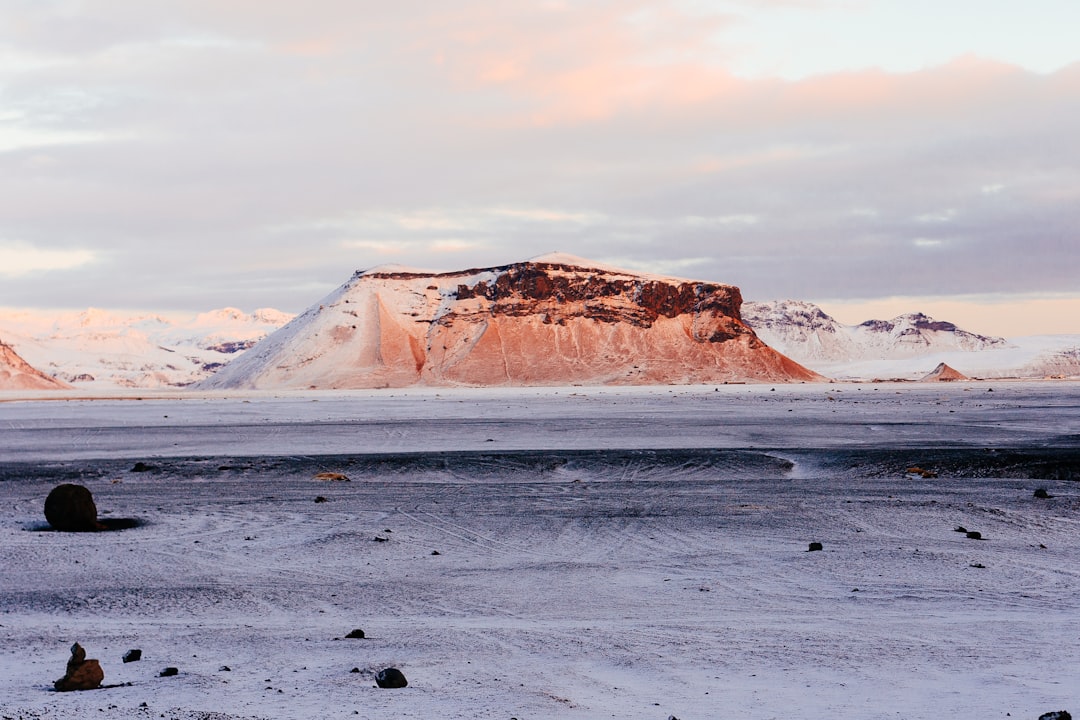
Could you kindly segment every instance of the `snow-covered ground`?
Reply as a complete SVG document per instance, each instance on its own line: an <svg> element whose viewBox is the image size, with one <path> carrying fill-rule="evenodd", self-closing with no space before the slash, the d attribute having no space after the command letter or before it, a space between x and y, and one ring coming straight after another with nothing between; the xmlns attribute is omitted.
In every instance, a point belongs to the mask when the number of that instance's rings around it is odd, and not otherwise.
<svg viewBox="0 0 1080 720"><path fill-rule="evenodd" d="M90 400L18 400L0 403L0 706L5 717L44 718L718 718L931 718L945 716L1037 718L1043 711L1080 708L1080 383L992 383L372 391L302 394L164 394ZM140 527L104 534L47 532L40 508L51 486L78 481L92 489L103 517L138 519ZM107 689L65 695L51 691L76 640L103 664ZM402 669L410 685L397 691L374 688L373 672L390 665ZM342 472L350 482L317 480L319 472ZM120 661L131 647L143 650L141 662ZM342 639L352 628L364 628L366 640ZM957 527L981 531L984 540L969 540ZM166 665L180 669L176 677L157 677ZM906 472L917 465L937 477Z"/></svg>

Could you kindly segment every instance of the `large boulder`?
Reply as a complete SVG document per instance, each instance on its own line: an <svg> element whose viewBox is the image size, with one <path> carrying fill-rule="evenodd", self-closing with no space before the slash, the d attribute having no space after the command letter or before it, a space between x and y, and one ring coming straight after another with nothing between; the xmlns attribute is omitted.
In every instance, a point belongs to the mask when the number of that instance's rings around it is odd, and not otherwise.
<svg viewBox="0 0 1080 720"><path fill-rule="evenodd" d="M97 510L91 492L84 486L73 484L61 484L53 489L47 497L44 506L44 512L46 519L53 528L60 531L79 532L101 530L105 527L97 521Z"/></svg>
<svg viewBox="0 0 1080 720"><path fill-rule="evenodd" d="M397 668L390 667L379 671L376 675L376 683L379 688L394 689L407 687L408 683L403 673Z"/></svg>
<svg viewBox="0 0 1080 720"><path fill-rule="evenodd" d="M104 673L97 659L86 659L86 651L78 642L71 646L71 657L67 664L65 676L54 682L54 689L61 692L90 690L99 688L104 678Z"/></svg>

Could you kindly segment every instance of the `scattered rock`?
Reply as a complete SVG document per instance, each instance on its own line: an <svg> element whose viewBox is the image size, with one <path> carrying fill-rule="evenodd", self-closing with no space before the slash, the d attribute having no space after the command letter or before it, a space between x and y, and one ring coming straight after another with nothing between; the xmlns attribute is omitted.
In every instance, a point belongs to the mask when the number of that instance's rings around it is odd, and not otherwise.
<svg viewBox="0 0 1080 720"><path fill-rule="evenodd" d="M357 667L355 667L350 670L350 673L354 674L358 674L362 671Z"/></svg>
<svg viewBox="0 0 1080 720"><path fill-rule="evenodd" d="M131 649L123 655L122 661L125 663L136 662L141 660L141 649Z"/></svg>
<svg viewBox="0 0 1080 720"><path fill-rule="evenodd" d="M821 551L823 550L823 545L819 542L810 542L809 545L808 552Z"/></svg>
<svg viewBox="0 0 1080 720"><path fill-rule="evenodd" d="M388 542L388 538L383 537L379 536L375 536L373 539L374 542Z"/></svg>
<svg viewBox="0 0 1080 720"><path fill-rule="evenodd" d="M231 672L231 668L227 665L223 665L219 667L219 672Z"/></svg>
<svg viewBox="0 0 1080 720"><path fill-rule="evenodd" d="M1072 715L1067 711L1061 710L1059 711L1054 711L1042 714L1038 720L1072 720Z"/></svg>
<svg viewBox="0 0 1080 720"><path fill-rule="evenodd" d="M910 475L918 475L925 479L937 478L937 473L933 471L927 470L918 466L913 466L906 469L906 473Z"/></svg>
<svg viewBox="0 0 1080 720"><path fill-rule="evenodd" d="M170 666L165 668L159 673L159 677L170 677L178 675L179 671L177 667Z"/></svg>
<svg viewBox="0 0 1080 720"><path fill-rule="evenodd" d="M985 569L986 566L981 563L971 563L969 566L973 568L980 569Z"/></svg>
<svg viewBox="0 0 1080 720"><path fill-rule="evenodd" d="M101 530L105 527L97 521L97 510L91 492L85 486L73 484L61 484L53 489L45 499L44 512L47 522L56 530L72 532L80 532Z"/></svg>
<svg viewBox="0 0 1080 720"><path fill-rule="evenodd" d="M342 482L348 482L349 478L345 474L334 472L320 472L313 477L318 480Z"/></svg>
<svg viewBox="0 0 1080 720"><path fill-rule="evenodd" d="M135 472L139 473L144 472L150 472L158 470L157 466L147 464L140 461L135 463L130 472Z"/></svg>
<svg viewBox="0 0 1080 720"><path fill-rule="evenodd" d="M970 539L978 540L982 539L981 533L978 531L966 531L966 537Z"/></svg>
<svg viewBox="0 0 1080 720"><path fill-rule="evenodd" d="M433 556L438 556L442 554L437 550L432 550L430 554Z"/></svg>
<svg viewBox="0 0 1080 720"><path fill-rule="evenodd" d="M316 496L314 500L315 503L325 503L327 502L327 498L323 496Z"/></svg>
<svg viewBox="0 0 1080 720"><path fill-rule="evenodd" d="M1033 492L1033 497L1043 499L1049 499L1054 496L1048 494L1048 491L1044 488L1038 488Z"/></svg>
<svg viewBox="0 0 1080 720"><path fill-rule="evenodd" d="M365 634L362 629L354 629L346 635L346 639L365 639Z"/></svg>
<svg viewBox="0 0 1080 720"><path fill-rule="evenodd" d="M957 526L954 530L954 532L963 533L967 534L966 533L968 532L966 528L962 526Z"/></svg>
<svg viewBox="0 0 1080 720"><path fill-rule="evenodd" d="M71 656L68 661L64 677L55 681L54 689L61 692L90 690L99 688L104 678L104 673L97 659L86 659L86 650L77 642L71 646Z"/></svg>
<svg viewBox="0 0 1080 720"><path fill-rule="evenodd" d="M376 675L376 684L381 688L402 688L406 687L408 683L403 673L396 668L391 667L380 671Z"/></svg>

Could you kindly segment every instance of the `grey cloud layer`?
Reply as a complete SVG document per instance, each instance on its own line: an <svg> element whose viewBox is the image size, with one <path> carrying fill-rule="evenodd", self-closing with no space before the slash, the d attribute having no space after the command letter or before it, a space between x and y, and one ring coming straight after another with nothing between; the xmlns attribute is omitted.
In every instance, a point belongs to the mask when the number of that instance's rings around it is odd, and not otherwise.
<svg viewBox="0 0 1080 720"><path fill-rule="evenodd" d="M861 72L792 82L738 79L722 70L724 17L688 17L665 3L589 3L572 10L558 5L469 2L435 13L425 3L399 4L391 11L373 3L172 3L141 12L130 3L98 1L79 5L21 2L8 16L0 73L0 128L29 138L0 153L0 244L20 242L42 249L93 249L97 260L75 270L4 276L2 304L203 309L224 304L301 309L360 267L392 262L444 269L509 262L556 249L603 260L739 284L748 298L829 297L1077 290L1080 216L1080 64L1046 76L971 58L910 75Z"/></svg>

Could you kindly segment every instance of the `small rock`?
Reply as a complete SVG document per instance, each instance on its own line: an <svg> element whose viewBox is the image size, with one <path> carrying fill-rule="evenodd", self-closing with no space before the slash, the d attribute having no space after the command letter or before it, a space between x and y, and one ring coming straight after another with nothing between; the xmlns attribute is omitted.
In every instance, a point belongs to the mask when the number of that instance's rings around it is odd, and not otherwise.
<svg viewBox="0 0 1080 720"><path fill-rule="evenodd" d="M67 664L65 676L54 682L54 689L61 692L98 689L104 678L104 673L97 659L86 659L86 652L77 641L71 648L71 656Z"/></svg>
<svg viewBox="0 0 1080 720"><path fill-rule="evenodd" d="M317 496L314 500L315 503L325 503L327 502L327 498L323 496Z"/></svg>
<svg viewBox="0 0 1080 720"><path fill-rule="evenodd" d="M388 542L388 538L383 537L379 536L375 536L373 539L374 542Z"/></svg>
<svg viewBox="0 0 1080 720"><path fill-rule="evenodd" d="M336 472L322 472L315 474L314 478L318 480L337 482L348 482L349 478L344 474Z"/></svg>
<svg viewBox="0 0 1080 720"><path fill-rule="evenodd" d="M122 659L124 663L136 662L141 660L141 649L131 649L125 653Z"/></svg>
<svg viewBox="0 0 1080 720"><path fill-rule="evenodd" d="M430 552L432 556L438 556L442 554L438 551L438 550L434 550Z"/></svg>
<svg viewBox="0 0 1080 720"><path fill-rule="evenodd" d="M1054 711L1042 714L1038 720L1072 720L1071 714L1065 710L1061 710L1059 711Z"/></svg>
<svg viewBox="0 0 1080 720"><path fill-rule="evenodd" d="M966 534L968 532L966 528L962 526L958 526L953 530L956 532L960 533L964 533Z"/></svg>
<svg viewBox="0 0 1080 720"><path fill-rule="evenodd" d="M219 667L219 672L231 672L231 668L227 665L223 665Z"/></svg>
<svg viewBox="0 0 1080 720"><path fill-rule="evenodd" d="M61 484L53 489L45 499L44 512L46 519L53 528L60 531L81 532L105 529L97 520L97 509L90 490L81 485L71 484Z"/></svg>
<svg viewBox="0 0 1080 720"><path fill-rule="evenodd" d="M346 635L346 639L365 639L365 634L362 629L354 629Z"/></svg>
<svg viewBox="0 0 1080 720"><path fill-rule="evenodd" d="M144 463L140 461L135 463L130 472L138 472L136 473L149 472L159 469L155 466Z"/></svg>
<svg viewBox="0 0 1080 720"><path fill-rule="evenodd" d="M978 531L966 531L966 537L970 539L978 540L982 539L981 533Z"/></svg>
<svg viewBox="0 0 1080 720"><path fill-rule="evenodd" d="M1049 495L1047 490L1044 488L1038 488L1033 492L1033 497L1041 499L1049 499L1054 496Z"/></svg>
<svg viewBox="0 0 1080 720"><path fill-rule="evenodd" d="M809 545L808 552L818 551L822 551L823 547L822 543L818 542L811 542Z"/></svg>
<svg viewBox="0 0 1080 720"><path fill-rule="evenodd" d="M361 672L359 668L357 667L355 667L350 670L350 673L357 674Z"/></svg>
<svg viewBox="0 0 1080 720"><path fill-rule="evenodd" d="M159 673L159 677L170 677L178 675L179 671L177 667L170 666L165 668Z"/></svg>
<svg viewBox="0 0 1080 720"><path fill-rule="evenodd" d="M400 670L391 667L380 671L376 675L376 684L381 688L402 688L406 687L408 683L404 675Z"/></svg>

